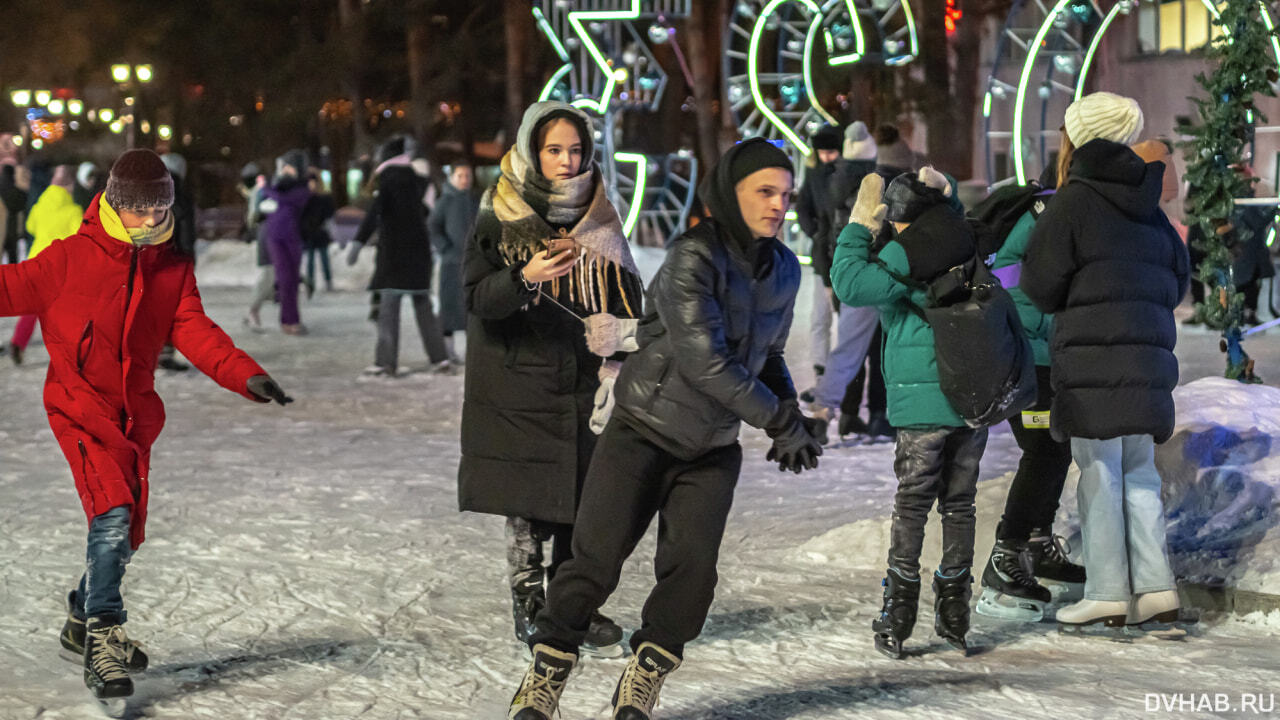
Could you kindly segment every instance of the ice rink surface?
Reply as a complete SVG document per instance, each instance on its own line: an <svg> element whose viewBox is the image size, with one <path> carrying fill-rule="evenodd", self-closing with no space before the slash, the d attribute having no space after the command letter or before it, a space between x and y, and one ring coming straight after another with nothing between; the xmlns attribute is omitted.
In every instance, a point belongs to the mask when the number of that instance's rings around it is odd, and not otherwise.
<svg viewBox="0 0 1280 720"><path fill-rule="evenodd" d="M247 252L242 266L201 270L207 309L298 401L287 408L251 404L195 372L159 375L156 386L167 404L168 423L154 450L148 539L130 565L125 583L129 633L151 653L152 668L138 678L128 717L311 720L339 718L461 720L500 718L527 662L512 635L501 518L457 513L455 492L462 379L418 373L397 379L360 379L372 356L374 333L363 292L321 293L302 307L308 338L251 332L239 323L250 291L218 278L253 273ZM894 718L1140 718L1171 699L1177 717L1248 716L1249 694L1280 695L1280 615L1209 620L1196 638L1131 642L1059 636L1055 624L1013 625L978 619L970 640L980 651L966 659L933 635L928 589L907 660L893 661L874 652L869 624L878 608L887 522L895 487L891 445L830 447L815 473L783 475L763 460L768 441L759 430L743 434L746 461L722 550L717 598L703 636L687 648L685 665L668 679L656 717L666 720ZM0 720L100 718L76 667L57 655L65 596L83 568L85 517L39 401L47 357L36 341L22 366L0 365ZM976 569L979 574L1018 454L1011 434L995 429L982 464ZM567 720L602 717L623 661L588 658L570 681L561 710ZM652 532L633 555L605 612L633 629L653 575ZM1219 373L1221 358L1209 333L1191 331L1180 338L1185 380ZM1256 551L1275 551L1275 494L1262 492L1253 504ZM1280 332L1249 344L1266 379L1280 380ZM804 327L805 294L792 344L798 387L810 381ZM419 370L427 364L406 310L401 362ZM926 541L925 567L937 560L936 520ZM1059 531L1069 529L1075 499L1069 486ZM1269 447L1254 465L1276 471ZM1261 583L1275 582L1270 556ZM1269 483L1246 470L1244 484ZM1240 417L1214 418L1232 428ZM1231 530L1207 528L1206 539Z"/></svg>

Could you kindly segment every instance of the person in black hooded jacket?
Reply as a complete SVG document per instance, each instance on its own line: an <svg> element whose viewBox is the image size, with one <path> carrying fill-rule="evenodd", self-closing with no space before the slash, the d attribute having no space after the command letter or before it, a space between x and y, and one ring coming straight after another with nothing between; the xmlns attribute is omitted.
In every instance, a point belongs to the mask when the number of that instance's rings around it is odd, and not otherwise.
<svg viewBox="0 0 1280 720"><path fill-rule="evenodd" d="M639 350L628 357L616 382L616 407L596 446L575 522L572 556L552 580L532 638L533 663L512 700L510 717L520 720L547 720L552 717L594 610L602 605L618 583L622 565L657 513L662 525L655 558L657 582L642 611L642 627L630 638L635 654L621 676L613 696L614 717L648 719L664 678L680 664L685 644L698 636L706 619L717 580L715 565L743 456L737 438L741 422L766 429L775 442L768 456L794 472L815 467L822 447L800 411L783 355L801 275L797 259L776 237L792 194L792 166L784 153L763 139L752 139L733 147L721 160L700 193L712 216L688 231L672 245L648 292L649 306L637 333Z"/></svg>
<svg viewBox="0 0 1280 720"><path fill-rule="evenodd" d="M1035 225L1023 263L1021 286L1038 310L1056 314L1051 346L1051 375L1054 394L1050 414L1051 434L1060 441L1070 439L1073 458L1081 470L1078 492L1087 576L1083 601L1059 610L1056 617L1063 626L1136 624L1176 616L1180 604L1167 556L1160 476L1154 462L1154 444L1169 440L1174 424L1173 390L1178 379L1173 311L1189 288L1188 252L1159 206L1164 163L1145 163L1130 147L1142 129L1142 112L1134 100L1100 91L1069 105L1065 122L1070 167L1066 179Z"/></svg>

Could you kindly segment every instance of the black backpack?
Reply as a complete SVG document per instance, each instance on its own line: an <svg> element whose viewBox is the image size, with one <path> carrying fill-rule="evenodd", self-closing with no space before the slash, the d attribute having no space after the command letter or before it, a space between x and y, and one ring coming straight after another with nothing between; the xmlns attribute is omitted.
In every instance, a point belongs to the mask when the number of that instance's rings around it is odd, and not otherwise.
<svg viewBox="0 0 1280 720"><path fill-rule="evenodd" d="M933 329L936 360L941 389L948 402L970 427L979 428L997 424L1033 405L1037 397L1037 383L1033 352L1027 339L1012 298L986 266L976 256L925 285L907 278L904 282L927 291L928 301L925 309L912 305L916 313Z"/></svg>
<svg viewBox="0 0 1280 720"><path fill-rule="evenodd" d="M978 255L989 266L1013 228L1026 212L1034 208L1040 195L1046 189L1033 180L1024 186L1013 184L1000 187L967 212L966 218L977 239Z"/></svg>

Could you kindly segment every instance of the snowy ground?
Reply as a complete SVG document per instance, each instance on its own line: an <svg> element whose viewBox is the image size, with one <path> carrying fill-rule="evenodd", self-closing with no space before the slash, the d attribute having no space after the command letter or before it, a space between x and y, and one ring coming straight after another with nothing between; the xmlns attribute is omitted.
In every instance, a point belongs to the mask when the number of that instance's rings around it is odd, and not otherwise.
<svg viewBox="0 0 1280 720"><path fill-rule="evenodd" d="M125 579L131 634L147 646L154 668L139 679L131 716L163 718L416 718L454 720L500 717L526 661L511 635L500 518L456 513L455 476L462 378L419 374L396 380L359 381L374 344L364 292L321 293L302 308L311 337L250 333L239 324L253 268L238 246L220 245L202 269L208 311L298 399L288 408L252 405L194 374L160 376L157 387L168 403L168 425L156 447L148 538ZM1013 627L981 621L971 637L983 651L966 660L932 635L927 609L909 645L917 654L897 663L873 652L868 625L878 606L885 528L894 490L890 445L829 449L817 471L799 477L776 472L763 461L767 441L750 430L743 439L747 457L720 562L721 581L708 626L666 686L658 716L664 720L893 717L1148 717L1148 693L1227 693L1231 716L1249 693L1280 694L1280 615L1208 621L1201 636L1178 642L1147 640L1131 644L1058 636L1052 623ZM24 366L0 368L5 411L0 427L0 718L98 718L75 666L57 657L63 597L82 567L85 518L39 403L46 357L37 343ZM1221 492L1185 517L1236 517L1222 509L1246 487L1250 528L1199 525L1178 538L1230 536L1239 580L1264 567L1256 588L1274 588L1276 497L1253 486L1275 487L1277 465L1247 428L1274 436L1278 405L1262 404L1256 418L1220 417L1227 388L1197 385L1184 404L1200 414L1185 421L1224 426L1247 440L1200 439L1178 448L1244 448L1213 457ZM1018 454L1007 430L993 432L982 471L978 557L985 559L1002 496ZM589 658L564 694L563 718L600 717L623 662ZM606 612L633 628L652 577L652 535L636 551ZM1221 357L1206 333L1181 338L1185 380L1218 373ZM1280 379L1280 332L1249 344L1264 377ZM427 364L406 318L403 361L415 368ZM803 332L796 332L793 355L798 384L808 382ZM936 529L927 540L926 566L936 557ZM341 285L361 287L355 274Z"/></svg>

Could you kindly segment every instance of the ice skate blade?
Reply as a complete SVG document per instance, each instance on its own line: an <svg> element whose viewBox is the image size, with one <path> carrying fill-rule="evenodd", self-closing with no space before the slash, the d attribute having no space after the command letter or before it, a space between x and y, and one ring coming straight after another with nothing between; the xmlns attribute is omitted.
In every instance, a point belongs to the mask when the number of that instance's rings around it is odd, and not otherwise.
<svg viewBox="0 0 1280 720"><path fill-rule="evenodd" d="M1033 600L1021 598L998 592L990 588L984 588L974 609L980 615L1001 620L1029 623L1040 622L1044 616L1044 606Z"/></svg>
<svg viewBox="0 0 1280 720"><path fill-rule="evenodd" d="M943 639L953 648L961 651L967 658L970 654L971 649L964 638L957 638L944 636Z"/></svg>
<svg viewBox="0 0 1280 720"><path fill-rule="evenodd" d="M899 660L903 659L903 653L902 642L894 638L890 635L877 633L875 636L875 646L878 651L892 659Z"/></svg>
<svg viewBox="0 0 1280 720"><path fill-rule="evenodd" d="M620 642L604 646L597 646L585 644L580 647L580 651L582 655L603 658L619 658L629 653L629 648L624 640Z"/></svg>
<svg viewBox="0 0 1280 720"><path fill-rule="evenodd" d="M96 699L102 712L109 717L118 719L124 717L127 710L127 699L122 697L114 698Z"/></svg>

